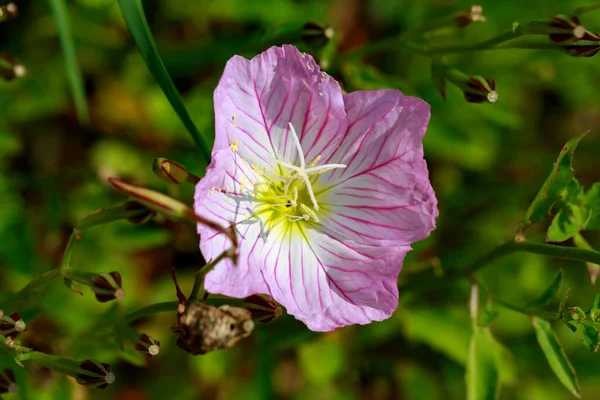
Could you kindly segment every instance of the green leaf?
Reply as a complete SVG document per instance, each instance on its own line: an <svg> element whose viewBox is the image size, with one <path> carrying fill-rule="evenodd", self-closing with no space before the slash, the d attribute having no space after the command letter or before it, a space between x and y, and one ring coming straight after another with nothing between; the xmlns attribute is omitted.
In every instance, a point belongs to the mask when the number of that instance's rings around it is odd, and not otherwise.
<svg viewBox="0 0 600 400"><path fill-rule="evenodd" d="M492 300L488 299L484 308L480 314L478 318L477 325L480 327L486 327L497 317L499 313L496 309Z"/></svg>
<svg viewBox="0 0 600 400"><path fill-rule="evenodd" d="M537 339L543 352L546 357L551 368L564 386L577 398L581 398L581 391L575 370L570 363L565 352L560 343L549 322L543 319L536 317L532 317L532 321L536 334Z"/></svg>
<svg viewBox="0 0 600 400"><path fill-rule="evenodd" d="M74 101L78 119L81 124L87 124L89 120L89 114L86 99L83 77L76 57L75 48L71 31L66 2L65 0L49 0L61 46L65 61L65 66L69 85Z"/></svg>
<svg viewBox="0 0 600 400"><path fill-rule="evenodd" d="M596 284L595 283L597 279L600 274L600 265L595 263L585 262L590 276L590 280L592 284ZM574 243L577 248L589 250L594 250L590 244L579 234L574 237Z"/></svg>
<svg viewBox="0 0 600 400"><path fill-rule="evenodd" d="M585 204L585 198L583 190L576 178L573 178L563 191L559 210L552 222L548 230L546 240L548 242L562 242L572 238L585 228L590 218L590 213L589 209Z"/></svg>
<svg viewBox="0 0 600 400"><path fill-rule="evenodd" d="M570 321L570 323L576 326L578 332L582 338L583 344L592 352L597 353L600 346L600 335L597 328L595 326L576 321Z"/></svg>
<svg viewBox="0 0 600 400"><path fill-rule="evenodd" d="M600 230L600 182L595 182L586 194L585 201L586 206L590 209L590 220L587 225L586 230Z"/></svg>
<svg viewBox="0 0 600 400"><path fill-rule="evenodd" d="M539 222L546 217L554 205L561 197L564 190L574 176L574 171L572 167L572 161L575 149L580 141L587 133L587 132L579 136L568 141L563 148L560 153L552 171L546 181L528 209L524 219L520 224L520 229L524 231L534 224Z"/></svg>
<svg viewBox="0 0 600 400"><path fill-rule="evenodd" d="M147 22L142 5L141 0L119 0L118 2L124 19L129 30L144 59L149 70L160 87L196 145L200 150L207 163L211 160L210 148L205 139L200 133L191 118L177 90L164 65L159 55Z"/></svg>
<svg viewBox="0 0 600 400"><path fill-rule="evenodd" d="M539 298L528 305L527 308L539 308L548 305L551 301L551 300L557 296L563 277L563 272L561 268L557 273L552 281Z"/></svg>
<svg viewBox="0 0 600 400"><path fill-rule="evenodd" d="M493 400L498 398L500 393L500 374L497 356L496 346L496 342L488 328L480 328L476 327L471 338L466 368L467 400Z"/></svg>

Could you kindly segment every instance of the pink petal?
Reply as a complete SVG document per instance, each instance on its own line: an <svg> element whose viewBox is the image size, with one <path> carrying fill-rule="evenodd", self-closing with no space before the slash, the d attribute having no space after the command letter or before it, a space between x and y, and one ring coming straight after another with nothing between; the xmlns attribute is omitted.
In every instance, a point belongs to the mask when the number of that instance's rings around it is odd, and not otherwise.
<svg viewBox="0 0 600 400"><path fill-rule="evenodd" d="M238 142L240 156L250 164L255 164L261 168L276 166L276 159L297 164L297 152L289 130L289 122L293 125L302 145L308 163L318 155L327 158L335 151L345 132L347 125L341 89L335 80L322 73L311 55L303 55L294 46L283 46L283 48L273 47L250 61L236 55L227 63L224 73L214 94L216 135L213 153L230 145L234 141Z"/></svg>
<svg viewBox="0 0 600 400"><path fill-rule="evenodd" d="M429 181L427 166L423 158L422 139L425 133L430 114L428 104L419 99L402 95L399 91L380 90L352 92L344 97L349 120L349 129L343 141L330 161L346 164L347 168L334 170L320 176L318 181L319 203L328 216L321 221L325 227L359 243L384 246L393 245L406 245L426 238L435 227L435 219L438 213L435 195Z"/></svg>
<svg viewBox="0 0 600 400"><path fill-rule="evenodd" d="M270 233L260 255L261 269L273 297L286 308L287 312L305 323L309 329L316 331L330 331L340 327L352 324L366 324L387 319L397 307L398 301L397 277L405 254L411 249L407 246L380 248L343 240L333 234L317 230L307 225L293 225L279 231Z"/></svg>
<svg viewBox="0 0 600 400"><path fill-rule="evenodd" d="M206 276L205 289L211 293L227 295L233 297L246 297L255 293L269 293L254 258L254 253L260 253L262 242L259 238L262 229L258 220L252 219L246 221L256 205L253 198L249 196L258 177L251 167L235 153L227 149L213 154L213 161L207 170L206 175L196 186L194 207L197 214L221 223L225 227L237 222L236 228L239 244L238 265L233 265L229 259L222 261ZM232 246L229 239L204 225L198 223L198 232L200 236L200 249L207 262L217 257Z"/></svg>

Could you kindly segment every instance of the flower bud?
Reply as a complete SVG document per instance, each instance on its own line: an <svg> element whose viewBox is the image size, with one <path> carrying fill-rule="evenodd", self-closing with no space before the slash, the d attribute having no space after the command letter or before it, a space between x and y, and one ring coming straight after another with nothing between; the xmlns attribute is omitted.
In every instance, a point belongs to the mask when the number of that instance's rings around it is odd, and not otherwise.
<svg viewBox="0 0 600 400"><path fill-rule="evenodd" d="M586 319L586 315L584 311L579 307L569 307L568 309L572 319L578 322L580 322Z"/></svg>
<svg viewBox="0 0 600 400"><path fill-rule="evenodd" d="M0 54L0 76L6 81L11 81L17 78L22 77L26 75L26 71L25 67L20 64L15 58L15 57L9 54Z"/></svg>
<svg viewBox="0 0 600 400"><path fill-rule="evenodd" d="M578 17L574 16L570 17L563 15L556 15L551 19L550 24L551 27L559 29L565 29L564 33L550 33L549 38L554 42L559 43L564 42L569 40L575 42L582 40L600 40L598 34L587 31L582 25Z"/></svg>
<svg viewBox="0 0 600 400"><path fill-rule="evenodd" d="M0 394L7 393L14 394L18 393L18 386L16 382L15 376L13 371L9 369L5 369L4 371L0 371Z"/></svg>
<svg viewBox="0 0 600 400"><path fill-rule="evenodd" d="M108 364L95 362L90 360L85 360L80 364L77 372L74 376L77 382L82 385L101 389L105 389L110 384L114 383L115 379L114 373L112 373L111 368Z"/></svg>
<svg viewBox="0 0 600 400"><path fill-rule="evenodd" d="M171 183L180 184L188 180L189 174L185 167L182 165L173 161L163 158L156 158L153 163L153 170L158 177L166 181Z"/></svg>
<svg viewBox="0 0 600 400"><path fill-rule="evenodd" d="M454 17L454 22L459 26L457 27L463 28L469 25L474 22L485 22L487 18L482 15L482 7L478 5L473 5L465 10L458 12Z"/></svg>
<svg viewBox="0 0 600 400"><path fill-rule="evenodd" d="M0 317L0 335L4 336L8 339L14 340L19 334L27 329L25 322L22 320L17 312L16 312L8 316L2 314Z"/></svg>
<svg viewBox="0 0 600 400"><path fill-rule="evenodd" d="M600 51L600 40L596 40L592 41L586 41L583 46L581 41L577 44L569 45L565 46L565 50L568 55L575 57L592 57ZM593 34L598 35L597 32Z"/></svg>
<svg viewBox="0 0 600 400"><path fill-rule="evenodd" d="M262 323L268 323L282 315L283 312L281 307L271 298L268 299L260 295L253 295L244 299L244 307L248 309L255 320Z"/></svg>
<svg viewBox="0 0 600 400"><path fill-rule="evenodd" d="M148 357L152 357L158 355L160 350L160 342L156 340L145 334L141 334L136 344L135 349L139 351L144 352Z"/></svg>
<svg viewBox="0 0 600 400"><path fill-rule="evenodd" d="M17 17L18 15L18 9L17 7L13 2L3 5L0 6L0 22L3 22Z"/></svg>
<svg viewBox="0 0 600 400"><path fill-rule="evenodd" d="M322 45L326 44L329 40L333 38L335 34L335 32L331 26L319 24L314 22L307 22L303 27L301 32L301 36L303 41L309 44L315 44Z"/></svg>
<svg viewBox="0 0 600 400"><path fill-rule="evenodd" d="M480 76L475 76L469 78L467 87L463 89L465 99L469 102L476 103L480 103L484 102L495 103L498 99L498 95L495 89L495 84L494 80L488 78L484 78Z"/></svg>
<svg viewBox="0 0 600 400"><path fill-rule="evenodd" d="M90 287L90 288L95 294L96 299L101 302L106 302L112 300L121 300L124 296L124 291L122 287L122 282L121 275L115 271L107 273L102 273L98 274L86 271L67 269L63 274L65 278L82 284Z"/></svg>

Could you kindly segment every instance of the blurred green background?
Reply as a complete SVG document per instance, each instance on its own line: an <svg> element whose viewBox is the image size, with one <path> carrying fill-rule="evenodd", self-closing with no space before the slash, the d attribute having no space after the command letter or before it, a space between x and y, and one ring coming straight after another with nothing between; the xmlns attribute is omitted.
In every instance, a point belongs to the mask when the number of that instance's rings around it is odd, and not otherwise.
<svg viewBox="0 0 600 400"><path fill-rule="evenodd" d="M146 0L144 4L157 47L196 125L208 141L214 137L212 95L227 59L235 54L252 57L278 41L276 33L314 21L332 25L337 35L325 49L294 41L325 64L346 90L396 88L431 103L432 116L424 146L434 188L441 206L437 229L428 240L417 244L404 263L401 281L410 282L412 273L438 265L462 266L512 237L523 214L545 179L565 141L591 128L575 154L577 177L585 188L599 180L600 58L573 58L559 52L532 50L487 51L446 56L445 61L468 74L494 78L499 99L495 104L468 104L459 89L449 85L445 102L431 83L429 59L399 48L380 51L350 63L338 62L338 55L471 6L472 2L447 0L218 0ZM124 198L106 183L108 177L117 176L191 202L193 186L171 186L155 177L150 166L156 156L178 161L200 176L206 166L145 64L126 27L116 0L68 0L70 22L90 113L89 125L78 124L50 2L19 0L20 17L0 24L0 52L13 54L27 69L27 76L0 84L0 294L10 293L23 287L30 279L58 265L73 225L92 210L120 203ZM9 357L0 358L0 366L15 366L22 392L6 399L363 399L459 399L465 397L465 365L471 332L468 310L469 280L423 295L401 295L399 309L389 321L345 328L328 334L315 334L288 317L258 327L253 335L232 349L193 358L175 346L174 315L167 313L141 321L135 328L161 341L161 353L148 361L130 349L124 352L93 334L95 324L113 305L98 303L87 289L83 297L68 291L58 279L49 286L22 342L29 347L76 360L91 358L111 364L118 380L105 391L89 390L32 363L18 369ZM126 311L176 298L169 271L176 266L184 291L189 292L195 271L203 264L194 225L157 219L139 227L121 221L86 231L74 254L72 265L94 271L120 271L127 295L120 305ZM573 285L570 303L588 309L596 292L583 263L559 261L536 255L518 254L495 261L478 275L490 294L516 304L526 304L542 292L561 266L566 274L560 292ZM502 399L532 400L573 398L553 374L538 345L528 317L502 308L491 330L512 354L502 372ZM480 0L487 21L461 29L445 29L432 39L438 46L473 42L510 30L512 23L566 14L587 1L539 0ZM600 398L600 355L589 352L562 323L555 329L577 372L585 399ZM591 30L600 29L600 12L585 15L582 23ZM600 235L585 235L592 245L600 249ZM529 234L543 238L546 221Z"/></svg>

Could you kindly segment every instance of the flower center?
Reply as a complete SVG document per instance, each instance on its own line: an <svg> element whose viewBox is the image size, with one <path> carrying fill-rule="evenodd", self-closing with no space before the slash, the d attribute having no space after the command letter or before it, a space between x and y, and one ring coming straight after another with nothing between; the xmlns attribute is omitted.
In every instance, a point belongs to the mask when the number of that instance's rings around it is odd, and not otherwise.
<svg viewBox="0 0 600 400"><path fill-rule="evenodd" d="M320 222L319 215L319 205L313 187L312 177L337 168L346 168L345 164L328 164L317 166L321 156L317 156L308 166L299 139L293 126L289 123L290 132L298 154L299 166L277 160L279 175L272 179L265 178L265 185L257 185L255 196L262 204L261 211L266 208L274 210L269 219L273 223L282 219L292 222L301 221L307 221Z"/></svg>

